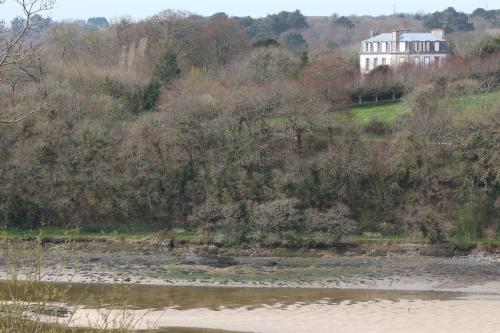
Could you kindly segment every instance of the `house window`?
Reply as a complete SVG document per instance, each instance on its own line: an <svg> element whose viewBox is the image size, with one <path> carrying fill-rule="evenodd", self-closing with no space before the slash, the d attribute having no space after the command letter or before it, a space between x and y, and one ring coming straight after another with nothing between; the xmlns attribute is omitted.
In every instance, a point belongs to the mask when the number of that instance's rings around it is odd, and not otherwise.
<svg viewBox="0 0 500 333"><path fill-rule="evenodd" d="M440 65L440 57L436 56L438 57L434 57L434 63L438 68Z"/></svg>
<svg viewBox="0 0 500 333"><path fill-rule="evenodd" d="M414 60L415 65L418 66L420 65L420 57L415 57Z"/></svg>
<svg viewBox="0 0 500 333"><path fill-rule="evenodd" d="M406 42L400 42L399 49L400 47L400 52L406 52Z"/></svg>
<svg viewBox="0 0 500 333"><path fill-rule="evenodd" d="M370 52L373 52L373 43L370 43Z"/></svg>
<svg viewBox="0 0 500 333"><path fill-rule="evenodd" d="M387 58L382 58L382 65L386 65L387 64L386 59Z"/></svg>
<svg viewBox="0 0 500 333"><path fill-rule="evenodd" d="M387 51L387 42L383 42L381 45L382 50L381 51L381 52L386 53Z"/></svg>
<svg viewBox="0 0 500 333"><path fill-rule="evenodd" d="M426 51L429 52L430 52L431 47L431 43L430 42L426 42Z"/></svg>
<svg viewBox="0 0 500 333"><path fill-rule="evenodd" d="M366 58L365 70L368 71L370 70L370 58Z"/></svg>
<svg viewBox="0 0 500 333"><path fill-rule="evenodd" d="M434 48L436 52L439 52L440 50L440 44L439 42L435 42L434 44Z"/></svg>
<svg viewBox="0 0 500 333"><path fill-rule="evenodd" d="M406 62L406 57L400 57L399 59L399 63L402 64Z"/></svg>
<svg viewBox="0 0 500 333"><path fill-rule="evenodd" d="M374 68L378 67L378 58L376 58L375 57L374 62L373 64Z"/></svg>
<svg viewBox="0 0 500 333"><path fill-rule="evenodd" d="M378 52L379 48L379 43L377 42L375 43L374 44L374 52Z"/></svg>
<svg viewBox="0 0 500 333"><path fill-rule="evenodd" d="M430 64L430 58L431 57L428 56L424 57L424 64L425 66L429 66Z"/></svg>

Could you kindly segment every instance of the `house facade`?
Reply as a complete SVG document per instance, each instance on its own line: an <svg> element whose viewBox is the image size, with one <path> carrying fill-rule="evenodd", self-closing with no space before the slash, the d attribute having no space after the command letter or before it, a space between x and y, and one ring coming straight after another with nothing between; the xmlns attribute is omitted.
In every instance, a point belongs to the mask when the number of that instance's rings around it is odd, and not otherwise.
<svg viewBox="0 0 500 333"><path fill-rule="evenodd" d="M378 66L385 65L393 67L397 67L403 64L412 64L423 67L440 66L448 55L448 44L444 37L444 31L440 29L436 29L429 33L418 33L405 30L395 30L391 33L384 33L374 36L362 42L360 56L360 69L363 74L368 73Z"/></svg>

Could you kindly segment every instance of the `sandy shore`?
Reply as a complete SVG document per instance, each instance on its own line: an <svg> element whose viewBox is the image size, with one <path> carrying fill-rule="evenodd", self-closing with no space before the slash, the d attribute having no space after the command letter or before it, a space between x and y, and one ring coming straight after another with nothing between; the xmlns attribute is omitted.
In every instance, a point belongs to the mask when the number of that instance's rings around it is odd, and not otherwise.
<svg viewBox="0 0 500 333"><path fill-rule="evenodd" d="M287 306L283 306L279 304L265 305L255 308L243 307L235 309L226 309L222 308L217 310L201 309L182 310L168 309L152 311L148 310L138 310L132 311L79 309L71 321L71 326L79 327L88 326L112 328L130 324L136 329L156 329L164 327L183 327L215 329L242 332L277 333L301 333L305 332L326 333L336 332L361 333L379 333L394 332L427 333L435 332L444 333L496 333L500 324L498 313L500 306L500 297L486 299L477 299L412 301L402 300L397 301L377 300L365 302L354 302L346 301L339 304L332 304L325 300L310 304L299 303Z"/></svg>

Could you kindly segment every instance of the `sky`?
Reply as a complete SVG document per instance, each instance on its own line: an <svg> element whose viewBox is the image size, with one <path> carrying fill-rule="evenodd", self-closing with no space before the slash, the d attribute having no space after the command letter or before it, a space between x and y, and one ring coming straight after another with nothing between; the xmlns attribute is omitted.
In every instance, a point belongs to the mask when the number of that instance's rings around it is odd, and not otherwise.
<svg viewBox="0 0 500 333"><path fill-rule="evenodd" d="M57 20L82 19L97 16L103 16L109 18L124 16L129 16L137 19L146 18L166 9L185 10L206 16L219 12L225 12L232 16L246 16L261 17L284 10L290 11L298 9L308 16L328 16L335 13L342 15L356 14L361 15L367 14L374 15L393 14L395 4L397 12L413 13L420 12L432 12L452 6L459 11L472 12L475 8L487 6L491 9L500 9L500 0L375 0L267 0L56 0L56 7L49 15ZM18 7L13 0L7 0L6 4L0 6L0 19L9 20L18 15Z"/></svg>

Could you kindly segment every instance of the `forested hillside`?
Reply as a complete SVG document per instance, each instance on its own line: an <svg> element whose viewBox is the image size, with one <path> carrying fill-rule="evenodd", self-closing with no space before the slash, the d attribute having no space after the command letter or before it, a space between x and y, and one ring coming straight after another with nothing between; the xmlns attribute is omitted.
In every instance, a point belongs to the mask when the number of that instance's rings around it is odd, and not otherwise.
<svg viewBox="0 0 500 333"><path fill-rule="evenodd" d="M376 232L387 235L416 234L437 242L447 236L496 237L500 231L500 43L498 11L477 11L468 16L450 9L430 15L399 15L388 17L344 17L306 18L299 12L273 14L263 19L227 17L223 12L210 17L167 11L139 22L123 19L108 22L95 17L82 28L81 22L51 22L43 32L26 37L42 45L42 51L0 71L0 120L10 124L0 124L0 223L10 229L35 229L48 226L97 231L181 229L194 231L210 240L228 244L301 245L333 244L344 235ZM381 66L364 79L359 76L357 52L360 40L367 38L371 30L382 33L402 26L419 30L441 27L447 30L454 52L444 67L425 70L408 65L396 71ZM400 114L361 121L355 116L358 101L390 100L402 97ZM16 33L6 27L6 34Z"/></svg>

